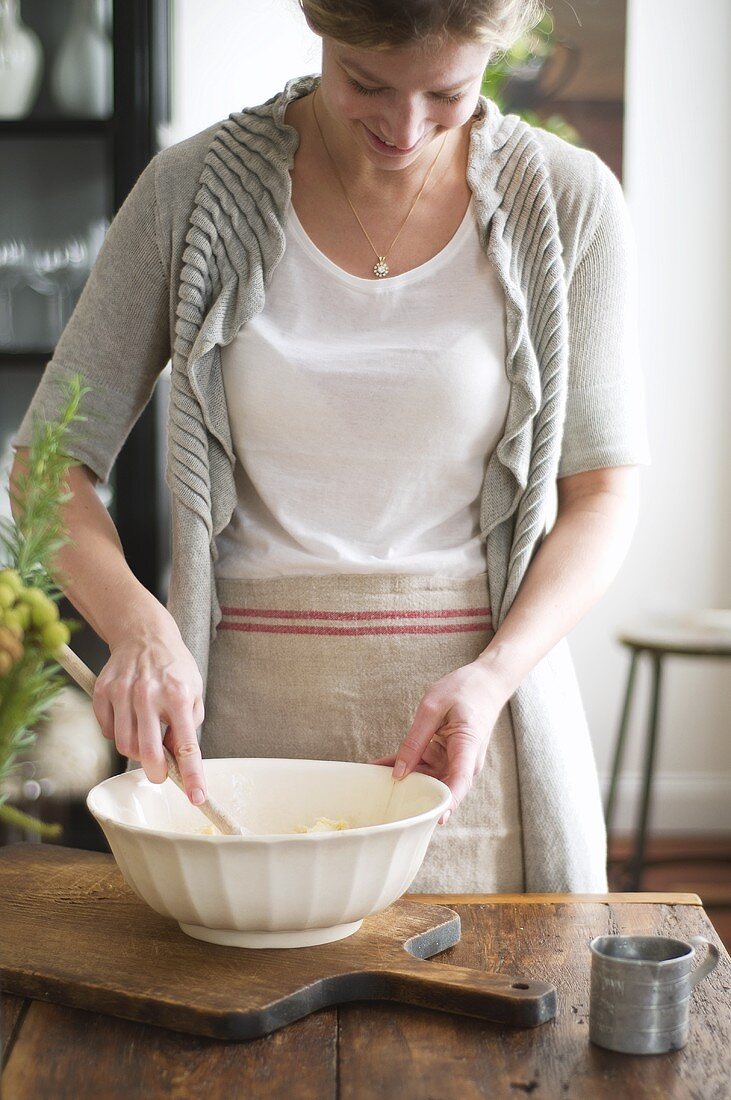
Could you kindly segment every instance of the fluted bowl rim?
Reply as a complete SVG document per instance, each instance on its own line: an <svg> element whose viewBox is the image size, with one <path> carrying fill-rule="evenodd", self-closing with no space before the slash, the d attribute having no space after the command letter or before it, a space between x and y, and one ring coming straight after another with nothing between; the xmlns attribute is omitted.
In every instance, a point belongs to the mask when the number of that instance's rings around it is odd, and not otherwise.
<svg viewBox="0 0 731 1100"><path fill-rule="evenodd" d="M148 780L141 767L102 780L89 791L86 801L88 809L99 823L105 822L117 829L158 838L166 838L176 842L187 841L217 845L243 842L248 845L260 843L273 844L291 842L333 842L351 837L395 831L429 822L446 810L452 799L451 788L435 777L415 771L398 782L417 782L436 793L441 790L441 800L431 808L420 813L388 822L354 827L330 832L290 833L256 833L249 835L204 834L159 828L124 821L100 809L97 803L99 792L103 789L128 786ZM392 770L390 766L351 761L253 757L231 757L227 758L215 758L217 763L224 759L227 763L246 763L255 762L312 766L327 764L347 765L353 768Z"/></svg>

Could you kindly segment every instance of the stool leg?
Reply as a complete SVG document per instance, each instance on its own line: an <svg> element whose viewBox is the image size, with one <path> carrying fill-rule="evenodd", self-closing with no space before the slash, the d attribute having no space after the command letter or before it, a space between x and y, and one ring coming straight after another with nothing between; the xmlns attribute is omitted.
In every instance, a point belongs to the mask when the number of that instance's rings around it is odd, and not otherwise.
<svg viewBox="0 0 731 1100"><path fill-rule="evenodd" d="M662 656L659 652L651 654L653 674L651 706L645 751L642 798L634 852L630 873L630 889L637 892L640 888L644 864L647 825L649 814L656 750L660 697L661 686Z"/></svg>
<svg viewBox="0 0 731 1100"><path fill-rule="evenodd" d="M610 782L605 811L605 819L607 834L609 835L613 818L618 781L625 745L627 729L634 689L637 665L640 651L633 649L619 728L615 744Z"/></svg>

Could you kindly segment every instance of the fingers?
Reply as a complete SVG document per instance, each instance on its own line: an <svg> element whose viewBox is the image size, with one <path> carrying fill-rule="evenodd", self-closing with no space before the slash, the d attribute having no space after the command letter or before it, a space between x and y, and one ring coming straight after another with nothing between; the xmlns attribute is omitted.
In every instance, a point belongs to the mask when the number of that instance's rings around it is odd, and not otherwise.
<svg viewBox="0 0 731 1100"><path fill-rule="evenodd" d="M193 714L197 713L192 693L186 686L181 684L176 694L175 702L170 708L166 716L169 726L164 742L176 758L186 793L192 803L198 805L206 799L206 786L200 749L196 735L196 721Z"/></svg>
<svg viewBox="0 0 731 1100"><path fill-rule="evenodd" d="M200 805L207 797L202 760L196 732L204 717L204 706L200 694L179 680L169 680L163 686L157 678L141 675L129 677L121 675L97 679L92 700L93 709L105 738L115 741L119 753L140 762L150 782L161 783L166 779L168 771L163 752L163 739L177 760L186 793L191 802ZM166 735L161 727L163 721L169 728Z"/></svg>
<svg viewBox="0 0 731 1100"><path fill-rule="evenodd" d="M412 767L411 772L430 775L446 783L449 776L450 765L447 747L447 739L438 733L432 737L423 753L420 761ZM393 755L367 761L372 764L383 765L393 767L398 755ZM451 813L458 807L455 798L439 819L438 824L446 825ZM482 755L483 763L485 754L483 750Z"/></svg>
<svg viewBox="0 0 731 1100"><path fill-rule="evenodd" d="M452 734L447 743L447 752L449 763L449 770L445 781L452 791L453 801L451 809L456 809L470 789L476 772L477 760L482 747L483 739L479 733L470 729L463 729Z"/></svg>
<svg viewBox="0 0 731 1100"><path fill-rule="evenodd" d="M485 756L487 744L479 733L466 727L451 730L447 737L438 732L432 739L422 755L422 762L414 767L414 771L432 775L446 784L451 790L452 800L448 808L439 820L439 824L446 824L451 814L454 813L470 790L475 776L481 769Z"/></svg>
<svg viewBox="0 0 731 1100"><path fill-rule="evenodd" d="M114 720L114 713L113 708L103 686L98 679L95 686L92 698L92 708L96 717L102 733L105 738L111 741L115 741Z"/></svg>
<svg viewBox="0 0 731 1100"><path fill-rule="evenodd" d="M155 783L161 783L167 778L167 766L163 755L162 741L156 685L148 679L139 678L133 685L132 696L137 718L137 730L140 762L149 780Z"/></svg>
<svg viewBox="0 0 731 1100"><path fill-rule="evenodd" d="M477 758L475 766L475 776L479 775L484 768L489 741L485 740Z"/></svg>
<svg viewBox="0 0 731 1100"><path fill-rule="evenodd" d="M422 763L424 763L434 770L439 774L446 773L448 768L448 760L446 748L444 743L437 734L432 739L427 746L422 755Z"/></svg>
<svg viewBox="0 0 731 1100"><path fill-rule="evenodd" d="M425 696L418 706L411 726L397 752L393 773L394 779L402 779L419 763L429 743L441 724L447 708Z"/></svg>
<svg viewBox="0 0 731 1100"><path fill-rule="evenodd" d="M121 678L115 678L108 689L107 694L113 708L114 738L118 752L122 755L134 760L139 760L139 748L137 732L137 721L131 698L131 686L129 682Z"/></svg>

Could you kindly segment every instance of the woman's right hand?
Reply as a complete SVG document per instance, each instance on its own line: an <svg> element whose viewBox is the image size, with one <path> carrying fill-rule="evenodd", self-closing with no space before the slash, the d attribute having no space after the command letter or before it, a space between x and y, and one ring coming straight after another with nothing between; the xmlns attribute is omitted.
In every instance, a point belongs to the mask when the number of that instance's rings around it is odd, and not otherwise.
<svg viewBox="0 0 731 1100"><path fill-rule="evenodd" d="M202 679L195 660L177 632L169 630L141 636L137 630L110 644L111 656L97 678L92 701L94 711L104 736L115 743L120 754L140 762L149 780L161 784L167 776L167 767L163 752L163 744L176 757L188 799L197 806L206 799L206 787L196 731L204 716ZM161 722L168 727L163 737Z"/></svg>

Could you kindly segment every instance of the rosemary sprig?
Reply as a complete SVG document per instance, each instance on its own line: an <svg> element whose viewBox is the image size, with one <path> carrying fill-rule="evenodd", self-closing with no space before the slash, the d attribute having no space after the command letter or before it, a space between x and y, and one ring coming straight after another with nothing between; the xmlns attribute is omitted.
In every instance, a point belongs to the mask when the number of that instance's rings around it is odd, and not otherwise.
<svg viewBox="0 0 731 1100"><path fill-rule="evenodd" d="M19 476L12 496L18 519L0 518L0 548L3 569L15 572L4 574L17 586L19 603L3 613L6 623L15 610L15 640L12 648L13 664L3 675L0 667L0 784L11 773L20 752L29 748L36 739L35 725L46 713L66 681L59 666L51 658L61 639L81 625L70 620L59 624L56 604L63 592L49 572L55 555L69 540L63 525L61 508L71 497L67 480L69 468L80 464L62 450L72 424L87 419L78 412L83 397L89 390L77 373L64 385L65 403L58 421L44 421L35 416L26 472ZM45 825L14 807L5 804L8 795L0 793L0 819L47 836L58 835L58 826ZM24 597L31 606L26 608L30 628L18 630L18 608Z"/></svg>
<svg viewBox="0 0 731 1100"><path fill-rule="evenodd" d="M68 469L80 464L62 451L62 444L72 424L87 420L79 411L82 398L91 388L82 384L81 376L77 374L64 384L66 403L57 421L42 421L37 415L34 419L32 440L28 458L28 469L17 479L17 491L12 498L21 513L18 521L0 520L0 538L10 565L16 569L24 584L31 584L49 595L60 596L60 590L49 574L50 562L59 549L69 541L61 519L61 506L72 498L67 483Z"/></svg>

